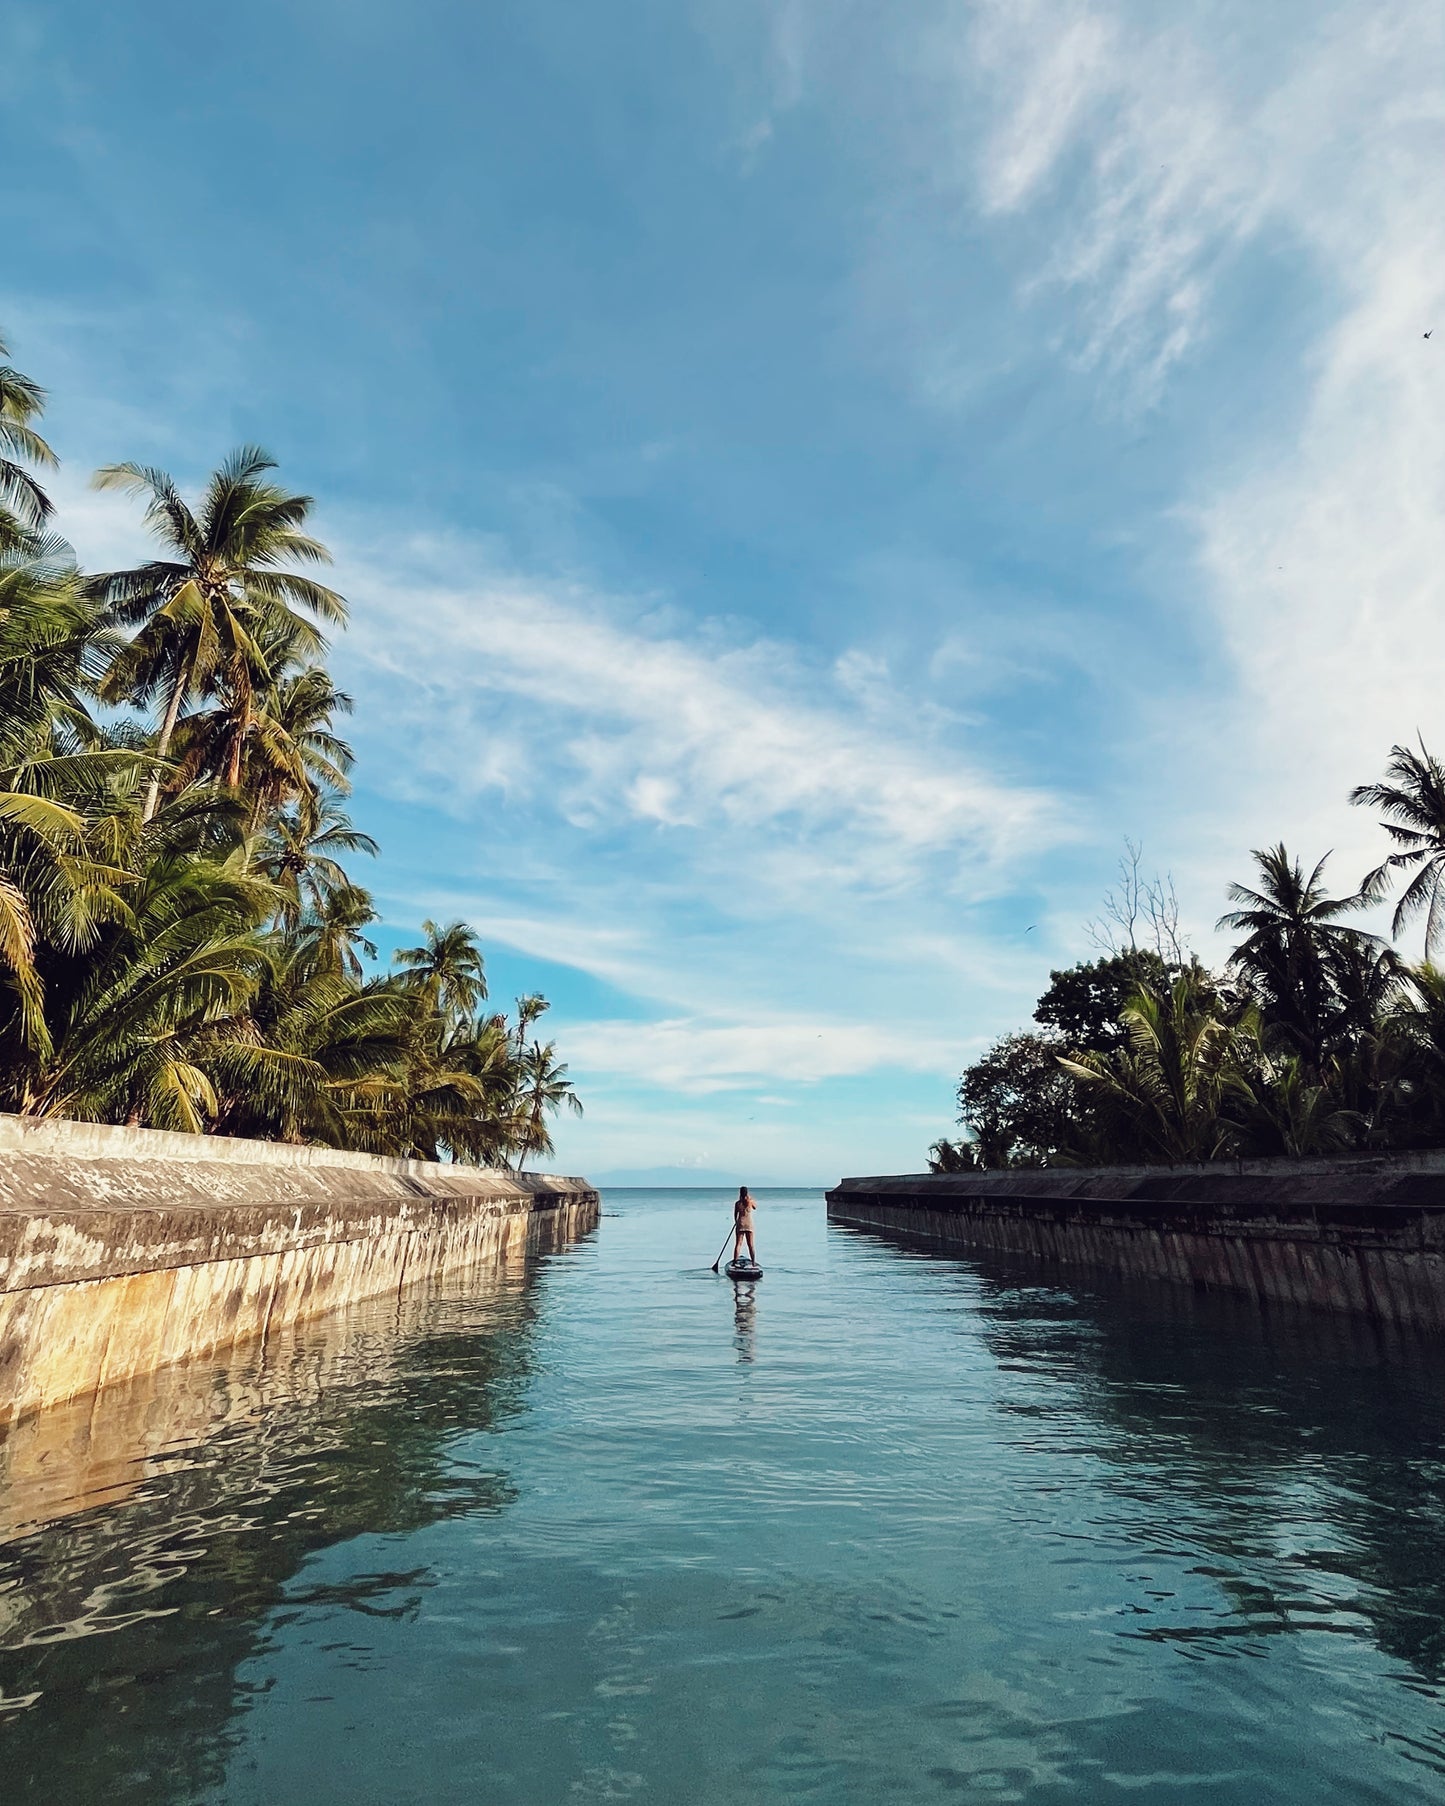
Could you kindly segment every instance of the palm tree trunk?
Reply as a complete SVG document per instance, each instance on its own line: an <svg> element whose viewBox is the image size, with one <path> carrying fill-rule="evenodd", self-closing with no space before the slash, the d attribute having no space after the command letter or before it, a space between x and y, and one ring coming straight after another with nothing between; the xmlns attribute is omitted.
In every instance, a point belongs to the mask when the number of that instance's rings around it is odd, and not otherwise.
<svg viewBox="0 0 1445 1806"><path fill-rule="evenodd" d="M232 737L227 764L226 785L233 790L240 787L242 756L250 725L250 697L248 693L240 711L240 720Z"/></svg>
<svg viewBox="0 0 1445 1806"><path fill-rule="evenodd" d="M184 695L189 686L189 659L179 666L163 720L156 748L158 759L165 759L175 729ZM150 823L155 813L158 801L159 771L155 770L150 780L142 812L142 824Z"/></svg>
<svg viewBox="0 0 1445 1806"><path fill-rule="evenodd" d="M260 786L257 790L249 819L249 833L255 835L260 829L271 799L266 786Z"/></svg>
<svg viewBox="0 0 1445 1806"><path fill-rule="evenodd" d="M520 1173L529 1154L537 1151L539 1144L539 1128L542 1120L543 1106L540 1094L534 1094L528 1123L527 1132L517 1170Z"/></svg>

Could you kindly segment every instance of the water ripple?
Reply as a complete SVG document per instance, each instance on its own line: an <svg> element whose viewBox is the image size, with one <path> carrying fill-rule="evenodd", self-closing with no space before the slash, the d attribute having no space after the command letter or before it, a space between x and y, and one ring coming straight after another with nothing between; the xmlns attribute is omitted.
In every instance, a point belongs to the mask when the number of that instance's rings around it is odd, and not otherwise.
<svg viewBox="0 0 1445 1806"><path fill-rule="evenodd" d="M1364 1327L1146 1287L1076 1283L1006 1264L939 1258L825 1226L817 1197L764 1198L766 1280L737 1290L705 1270L723 1200L619 1194L596 1238L525 1272L392 1299L30 1421L0 1445L0 1769L11 1801L215 1806L655 1800L700 1802L1101 1801L1126 1793L1143 1805L1438 1801L1445 1756L1445 1370L1439 1349L1390 1343Z"/></svg>

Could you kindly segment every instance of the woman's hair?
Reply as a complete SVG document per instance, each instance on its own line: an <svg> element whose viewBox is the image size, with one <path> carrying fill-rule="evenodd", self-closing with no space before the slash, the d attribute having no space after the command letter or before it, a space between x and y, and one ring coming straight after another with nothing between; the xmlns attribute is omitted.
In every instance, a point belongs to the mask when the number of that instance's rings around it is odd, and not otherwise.
<svg viewBox="0 0 1445 1806"><path fill-rule="evenodd" d="M741 1198L748 1195L748 1189L746 1185L740 1185L739 1190L739 1197Z"/></svg>

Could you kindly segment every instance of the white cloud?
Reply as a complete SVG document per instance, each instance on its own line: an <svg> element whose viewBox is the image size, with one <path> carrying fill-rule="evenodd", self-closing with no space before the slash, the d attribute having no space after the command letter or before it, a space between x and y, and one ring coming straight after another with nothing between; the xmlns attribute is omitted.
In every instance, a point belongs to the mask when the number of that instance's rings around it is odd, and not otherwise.
<svg viewBox="0 0 1445 1806"><path fill-rule="evenodd" d="M1445 362L1423 332L1431 319L1445 319L1445 228L1423 208L1413 227L1386 229L1360 262L1358 299L1321 348L1319 380L1290 456L1220 487L1198 512L1199 541L1212 600L1241 682L1236 743L1243 755L1227 765L1251 773L1239 812L1259 834L1271 812L1278 832L1336 846L1357 867L1384 850L1371 819L1342 807L1349 786L1378 776L1391 743L1422 732L1437 752L1445 743L1441 699L1445 692L1445 511Z"/></svg>
<svg viewBox="0 0 1445 1806"><path fill-rule="evenodd" d="M1336 845L1340 882L1380 848L1377 829L1343 800L1350 785L1377 774L1391 743L1420 730L1445 745L1441 569L1445 568L1445 13L1431 0L1340 0L1326 7L1225 0L1162 9L1138 0L933 0L899 30L895 14L858 33L852 62L825 69L839 116L889 124L876 160L859 281L878 341L903 347L917 395L966 419L981 373L1023 354L1000 323L979 341L968 301L979 231L1049 352L1094 375L1098 413L1163 400L1193 354L1227 339L1245 351L1256 328L1227 284L1250 255L1249 281L1297 305L1293 332L1265 320L1281 411L1230 443L1212 419L1191 465L1185 419L1159 422L1181 476L1169 520L1138 523L1142 548L1185 526L1184 559L1151 573L1166 641L1179 611L1193 610L1200 640L1224 654L1211 692L1180 679L1161 699L1117 686L1119 713L1137 732L1117 802L1203 904L1244 867L1248 847L1284 834L1307 850ZM1221 393L1220 421L1245 411Z"/></svg>
<svg viewBox="0 0 1445 1806"><path fill-rule="evenodd" d="M1421 0L1381 6L1337 5L1242 51L1225 22L1247 16L1223 5L1157 24L1128 5L991 8L984 37L1008 101L983 165L983 186L1001 208L1038 206L1069 155L1084 159L1075 215L1037 281L1067 283L1086 310L1085 356L1155 386L1209 323L1215 275L1249 237L1286 252L1311 279L1314 304L1283 353L1298 372L1303 399L1213 470L1189 474L1180 512L1197 531L1198 571L1182 577L1214 619L1238 689L1172 713L1174 839L1199 849L1191 884L1217 891L1227 867L1238 876L1249 846L1284 834L1308 853L1338 847L1336 882L1346 884L1381 849L1377 827L1344 804L1348 787L1378 773L1390 744L1419 730L1441 744L1445 641L1440 628L1445 545L1445 345L1423 333L1445 325L1445 13ZM1053 110L1045 155L1030 157L1027 123ZM1054 46L1039 28L1045 16L1073 21ZM1062 73L1065 46L1081 31L1083 47Z"/></svg>
<svg viewBox="0 0 1445 1806"><path fill-rule="evenodd" d="M634 926L622 923L607 925L579 914L527 915L496 908L485 895L432 889L402 898L389 894L388 902L401 902L416 916L429 912L435 917L463 916L478 932L484 944L501 944L535 958L582 971L640 996L656 995L675 1002L670 990L657 991L658 965L643 934Z"/></svg>
<svg viewBox="0 0 1445 1806"><path fill-rule="evenodd" d="M1018 861L1067 836L1064 812L1047 792L991 775L972 752L897 695L885 713L876 668L861 658L843 659L835 672L810 667L788 643L727 635L709 624L683 632L653 619L628 619L604 599L574 589L479 575L466 591L405 577L347 558L354 624L343 651L349 677L373 719L384 710L398 780L424 788L426 775L444 774L455 799L496 789L562 812L575 828L597 833L623 829L685 835L696 852L747 852L745 883L789 892L824 880L887 893L908 886L927 866L976 893L999 885ZM476 565L471 549L452 547L452 564Z"/></svg>
<svg viewBox="0 0 1445 1806"><path fill-rule="evenodd" d="M922 1036L863 1023L767 1019L725 1023L679 1018L653 1022L601 1021L574 1023L568 1028L567 1053L576 1066L604 1074L608 1085L638 1081L686 1094L700 1095L784 1082L808 1086L828 1079L856 1076L885 1067L915 1071L948 1070L958 1063L959 1043L939 1037ZM787 1101L774 1096L756 1100L774 1105Z"/></svg>
<svg viewBox="0 0 1445 1806"><path fill-rule="evenodd" d="M953 412L968 408L982 376L1033 356L1038 332L1053 351L1101 379L1100 402L1112 408L1154 404L1179 362L1216 331L1215 299L1242 250L1257 246L1292 255L1313 241L1312 221L1362 186L1388 197L1415 181L1438 196L1426 131L1439 112L1442 14L1432 0L1338 0L1334 6L1231 0L1160 8L1150 0L929 0L904 13L847 7L847 31L822 29L835 7L811 6L812 31L801 28L802 0L793 0L789 35L798 90L811 78L868 173L860 197L859 302L879 346L909 363L916 394ZM981 225L988 268L1010 284L1020 315L978 335ZM1360 246L1341 240L1334 250L1346 270Z"/></svg>
<svg viewBox="0 0 1445 1806"><path fill-rule="evenodd" d="M1045 249L1021 284L1021 299L1037 301L1062 290L1073 312L1053 334L1065 354L1108 377L1133 404L1153 402L1172 368L1208 329L1212 287L1231 254L1273 217L1271 210L1298 145L1275 105L1281 85L1289 84L1308 35L1281 30L1269 44L1251 43L1252 64L1231 54L1229 22L1238 11L1226 3L1202 13L1080 0L989 0L977 10L960 81L959 109L982 98L988 122L971 166L984 210L1002 217L1047 208L1051 226Z"/></svg>
<svg viewBox="0 0 1445 1806"><path fill-rule="evenodd" d="M56 525L74 547L83 567L90 570L121 570L155 557L156 547L144 524L140 509L132 499L115 492L99 492L91 488L87 471L70 463L45 475L45 486L56 508Z"/></svg>
<svg viewBox="0 0 1445 1806"><path fill-rule="evenodd" d="M473 545L407 547L395 565L344 556L354 626L339 649L342 679L356 694L362 782L478 824L485 849L474 876L417 891L384 860L376 884L387 914L463 915L492 944L577 968L650 1005L662 1021L558 1019L559 1042L590 1097L588 1140L625 1120L644 1141L649 1099L699 1097L818 1084L891 1067L932 1076L945 1123L953 1077L976 1030L969 1003L993 1012L1025 963L1021 950L996 948L969 900L996 898L1077 827L1053 796L984 769L974 727L918 705L870 654L808 662L795 647L706 622L683 628L661 609L643 614L582 588L488 575ZM427 575L434 568L474 572L466 591Z"/></svg>
<svg viewBox="0 0 1445 1806"><path fill-rule="evenodd" d="M985 206L991 211L1012 212L1027 202L1048 179L1110 81L1121 50L1111 22L1087 9L1047 9L1016 2L1010 6L986 5L976 26L972 49L982 71L992 84L1006 81L1023 67L1025 76L992 132L985 154L981 185Z"/></svg>

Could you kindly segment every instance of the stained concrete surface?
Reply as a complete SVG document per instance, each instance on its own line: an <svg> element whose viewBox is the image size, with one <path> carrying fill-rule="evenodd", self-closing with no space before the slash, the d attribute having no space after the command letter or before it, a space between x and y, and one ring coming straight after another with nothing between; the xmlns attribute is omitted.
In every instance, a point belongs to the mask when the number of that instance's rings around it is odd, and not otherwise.
<svg viewBox="0 0 1445 1806"><path fill-rule="evenodd" d="M600 1211L596 1192L581 1179L378 1158L329 1150L0 1116L0 1424L48 1406L442 1272L504 1262L539 1239L553 1245L592 1228Z"/></svg>
<svg viewBox="0 0 1445 1806"><path fill-rule="evenodd" d="M1185 1167L1070 1168L847 1178L827 1194L830 1219L855 1227L960 1248L971 1247L1250 1294L1258 1299L1354 1313L1385 1323L1445 1332L1445 1151L1399 1155L1224 1163Z"/></svg>

